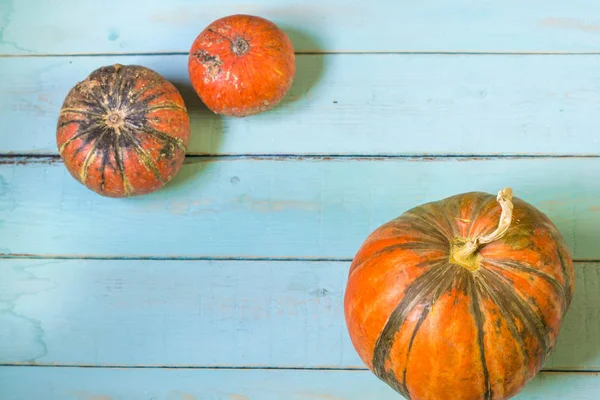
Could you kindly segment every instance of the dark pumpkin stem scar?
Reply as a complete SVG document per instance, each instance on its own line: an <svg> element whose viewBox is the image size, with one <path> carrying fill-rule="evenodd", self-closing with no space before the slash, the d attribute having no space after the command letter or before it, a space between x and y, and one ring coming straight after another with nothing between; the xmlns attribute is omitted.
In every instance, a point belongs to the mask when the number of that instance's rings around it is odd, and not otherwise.
<svg viewBox="0 0 600 400"><path fill-rule="evenodd" d="M243 38L241 37L236 37L232 44L232 50L235 54L239 56L243 55L249 51L250 47L249 43Z"/></svg>
<svg viewBox="0 0 600 400"><path fill-rule="evenodd" d="M106 122L108 126L116 129L123 124L122 123L122 116L117 112L113 112L108 114L106 118Z"/></svg>

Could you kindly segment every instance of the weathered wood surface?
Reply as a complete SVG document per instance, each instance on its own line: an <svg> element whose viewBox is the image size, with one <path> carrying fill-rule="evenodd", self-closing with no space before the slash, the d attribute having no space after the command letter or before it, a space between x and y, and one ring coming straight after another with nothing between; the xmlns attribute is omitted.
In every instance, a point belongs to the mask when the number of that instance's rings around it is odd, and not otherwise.
<svg viewBox="0 0 600 400"><path fill-rule="evenodd" d="M192 159L165 189L146 196L127 199L103 198L86 189L72 178L61 163L38 162L22 164L13 160L0 166L0 253L50 256L187 257L286 258L351 259L368 234L379 225L424 202L437 200L458 193L477 190L493 193L506 186L513 187L516 195L536 206L553 220L563 235L576 259L600 259L597 232L600 221L600 186L596 183L600 172L600 158L549 158L455 160L367 159L266 159L230 158L226 159Z"/></svg>
<svg viewBox="0 0 600 400"><path fill-rule="evenodd" d="M378 225L423 202L471 190L494 192L505 186L549 215L559 227L576 259L577 289L558 344L543 371L516 400L597 400L600 364L600 250L597 239L600 222L600 143L596 135L600 97L600 4L595 0L478 2L469 0L416 2L316 0L190 1L74 1L0 0L0 256L0 343L0 399L147 400L219 400L398 399L396 394L363 368L348 339L343 320L342 300L348 264L365 237ZM117 200L98 197L75 182L56 159L10 157L56 155L55 128L60 106L69 89L96 68L118 62L152 67L181 89L190 112L193 132L188 154L218 157L192 157L166 189L142 198ZM212 20L233 13L248 13L270 18L288 32L299 56L296 83L282 104L273 111L244 119L222 118L207 112L191 89L186 69L187 53L195 36Z"/></svg>
<svg viewBox="0 0 600 400"><path fill-rule="evenodd" d="M594 0L575 0L567 2L558 0L485 2L468 0L415 2L411 1L307 0L300 2L292 0L254 0L250 2L231 0L212 1L206 0L176 0L168 2L155 0L105 1L99 7L97 2L69 0L38 1L34 0L3 0L0 4L0 54L187 52L197 34L213 20L227 15L241 13L258 15L271 19L287 31L299 52L348 51L360 52L377 51L545 51L560 52L599 51L598 38L600 27L598 2Z"/></svg>
<svg viewBox="0 0 600 400"><path fill-rule="evenodd" d="M241 119L219 117L208 111L191 88L188 77L186 56L139 56L0 58L0 107L3 111L3 130L9 134L0 135L0 153L33 154L57 154L55 134L60 107L70 88L98 67L115 63L145 65L162 74L179 88L185 99L192 123L192 133L188 154L342 154L350 155L413 154L579 154L600 154L597 111L600 107L600 56L496 55L337 55L301 55L297 57L298 74L293 87L281 105L269 112Z"/></svg>
<svg viewBox="0 0 600 400"><path fill-rule="evenodd" d="M150 369L54 368L26 367L0 367L0 397L4 400L42 399L50 400L232 400L400 400L399 396L367 371L263 370L232 370ZM513 400L597 400L600 377L597 373L585 373L579 374L546 372L539 375Z"/></svg>
<svg viewBox="0 0 600 400"><path fill-rule="evenodd" d="M354 350L346 332L343 310L343 297L349 262L189 261L110 260L0 260L0 344L0 363L64 365L145 366L221 366L317 368L365 368ZM553 354L544 366L544 370L600 370L600 263L576 263L576 293Z"/></svg>

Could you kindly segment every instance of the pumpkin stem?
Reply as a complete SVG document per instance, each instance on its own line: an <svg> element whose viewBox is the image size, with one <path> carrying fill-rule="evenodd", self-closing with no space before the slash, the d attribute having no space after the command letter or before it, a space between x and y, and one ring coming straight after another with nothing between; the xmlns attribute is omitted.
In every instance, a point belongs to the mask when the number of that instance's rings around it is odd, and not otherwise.
<svg viewBox="0 0 600 400"><path fill-rule="evenodd" d="M124 119L122 113L118 111L112 111L105 116L105 122L108 127L115 129L122 127L124 123Z"/></svg>
<svg viewBox="0 0 600 400"><path fill-rule="evenodd" d="M497 200L502 208L499 224L495 231L478 239L478 244L485 244L499 239L503 237L507 231L512 221L513 207L512 199L513 195L513 192L511 188L506 188L501 190L500 190L497 196Z"/></svg>
<svg viewBox="0 0 600 400"><path fill-rule="evenodd" d="M240 37L236 37L234 41L232 43L232 50L236 55L240 56L248 52L250 48L249 44L244 38Z"/></svg>
<svg viewBox="0 0 600 400"><path fill-rule="evenodd" d="M498 226L492 233L472 239L466 239L458 240L453 247L451 257L451 261L455 263L463 266L470 270L476 270L479 266L479 261L476 253L480 246L500 239L505 235L512 221L513 209L513 205L512 200L513 196L513 192L511 188L504 188L498 192L497 200L502 209L500 220Z"/></svg>

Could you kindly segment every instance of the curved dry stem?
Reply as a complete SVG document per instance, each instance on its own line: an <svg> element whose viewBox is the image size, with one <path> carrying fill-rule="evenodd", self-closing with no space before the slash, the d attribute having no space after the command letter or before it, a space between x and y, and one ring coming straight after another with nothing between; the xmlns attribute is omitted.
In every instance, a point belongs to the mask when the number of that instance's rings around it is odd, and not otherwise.
<svg viewBox="0 0 600 400"><path fill-rule="evenodd" d="M512 202L513 192L511 188L504 188L498 192L496 199L500 205L502 210L498 226L494 231L489 234L464 241L460 243L453 249L451 257L455 263L462 265L471 270L477 269L478 263L475 257L476 253L480 246L500 239L505 235L509 228L512 221L513 209L514 207Z"/></svg>

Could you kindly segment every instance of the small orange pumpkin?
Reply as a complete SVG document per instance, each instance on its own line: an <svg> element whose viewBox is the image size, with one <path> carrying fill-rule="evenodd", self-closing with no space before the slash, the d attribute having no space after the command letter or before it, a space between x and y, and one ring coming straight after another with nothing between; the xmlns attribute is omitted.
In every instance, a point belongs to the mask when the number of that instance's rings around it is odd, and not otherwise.
<svg viewBox="0 0 600 400"><path fill-rule="evenodd" d="M573 264L567 247L557 229L547 216L529 204L512 196L512 190L504 189L496 196L480 192L466 193L418 206L376 229L365 241L351 264L344 303L347 328L356 351L374 374L407 399L418 400L491 400L508 399L520 391L539 371L554 347L564 316L571 302L574 288Z"/></svg>
<svg viewBox="0 0 600 400"><path fill-rule="evenodd" d="M288 36L272 22L260 17L248 15L232 15L214 21L202 31L194 41L189 54L188 67L190 79L193 87L205 105L215 113L227 116L242 117L260 113L271 109L281 101L292 85L295 74L295 57L293 45Z"/></svg>
<svg viewBox="0 0 600 400"><path fill-rule="evenodd" d="M159 189L176 175L183 163L190 136L190 122L184 102L178 90L166 79L151 69L141 66L116 64L99 68L72 88L65 99L59 117L56 137L58 149L66 168L75 179L98 194L109 197L125 197L146 194Z"/></svg>

